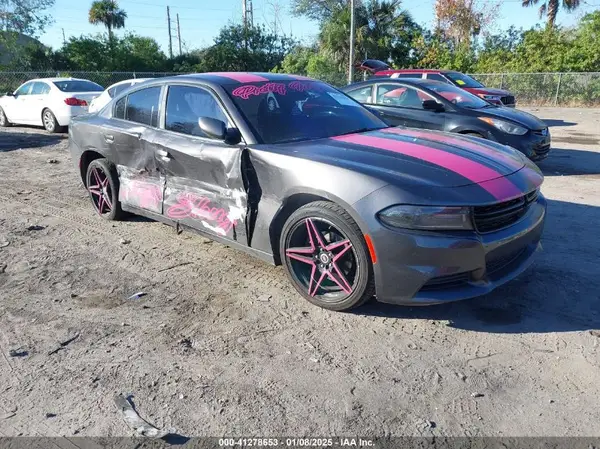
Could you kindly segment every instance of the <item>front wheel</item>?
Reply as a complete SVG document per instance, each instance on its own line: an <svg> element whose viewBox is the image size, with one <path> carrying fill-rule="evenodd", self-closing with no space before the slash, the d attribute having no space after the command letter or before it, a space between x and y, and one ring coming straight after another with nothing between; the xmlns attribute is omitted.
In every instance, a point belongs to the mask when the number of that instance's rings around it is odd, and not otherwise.
<svg viewBox="0 0 600 449"><path fill-rule="evenodd" d="M364 303L373 297L375 291L372 265L364 239L359 227L345 210L332 202L319 201L305 205L294 212L287 220L282 230L280 242L280 252L285 270L293 285L302 296L312 303L323 308L339 311L348 310Z"/></svg>

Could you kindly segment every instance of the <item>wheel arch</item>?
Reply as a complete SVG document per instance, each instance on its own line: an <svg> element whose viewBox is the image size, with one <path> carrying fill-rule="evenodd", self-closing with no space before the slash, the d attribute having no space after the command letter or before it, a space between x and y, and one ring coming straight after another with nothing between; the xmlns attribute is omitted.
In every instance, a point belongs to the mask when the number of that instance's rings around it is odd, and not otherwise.
<svg viewBox="0 0 600 449"><path fill-rule="evenodd" d="M270 225L269 230L270 243L275 265L281 265L281 257L279 249L279 244L282 230L285 223L291 214L301 207L307 204L318 201L326 201L334 203L341 207L347 212L365 235L366 226L356 211L347 203L340 198L324 192L307 190L309 191L303 191L291 192L285 197L273 218Z"/></svg>
<svg viewBox="0 0 600 449"><path fill-rule="evenodd" d="M84 187L88 188L87 187L86 182L86 176L88 168L90 164L93 160L104 158L105 156L94 150L91 149L84 151L80 157L79 162L79 166L80 174Z"/></svg>

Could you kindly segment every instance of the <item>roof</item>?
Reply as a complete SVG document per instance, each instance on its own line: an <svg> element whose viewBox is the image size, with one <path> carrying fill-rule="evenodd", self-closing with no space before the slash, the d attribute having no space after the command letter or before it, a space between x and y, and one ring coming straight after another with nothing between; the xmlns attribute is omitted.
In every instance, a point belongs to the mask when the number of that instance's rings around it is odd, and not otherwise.
<svg viewBox="0 0 600 449"><path fill-rule="evenodd" d="M379 78L371 78L367 80L351 84L347 86L342 87L342 90L346 90L349 88L353 88L358 87L362 85L368 85L378 83L385 83L387 84L396 82L408 85L415 85L422 86L426 87L432 85L441 85L448 86L448 84L444 82L436 80L429 79L411 78L405 78L399 77L397 78L391 78L383 80Z"/></svg>
<svg viewBox="0 0 600 449"><path fill-rule="evenodd" d="M55 77L53 78L38 78L29 80L26 82L37 81L55 82L62 81L89 81L89 80L77 78L61 77Z"/></svg>
<svg viewBox="0 0 600 449"><path fill-rule="evenodd" d="M221 85L226 85L240 83L269 82L309 81L315 81L313 79L299 75L273 73L255 72L209 72L205 73L201 73L182 75L170 78L173 79L180 79L184 78L210 82Z"/></svg>
<svg viewBox="0 0 600 449"><path fill-rule="evenodd" d="M376 72L376 76L391 75L397 73L458 73L454 70L440 69L390 69Z"/></svg>

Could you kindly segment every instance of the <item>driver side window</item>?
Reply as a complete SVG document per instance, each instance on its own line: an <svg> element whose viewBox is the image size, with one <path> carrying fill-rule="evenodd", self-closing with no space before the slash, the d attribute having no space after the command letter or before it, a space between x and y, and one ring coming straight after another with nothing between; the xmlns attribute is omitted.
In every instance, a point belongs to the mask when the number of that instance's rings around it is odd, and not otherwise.
<svg viewBox="0 0 600 449"><path fill-rule="evenodd" d="M380 105L401 107L415 109L423 109L423 101L428 100L436 100L429 95L410 86L398 84L381 84L377 86L376 95L376 104Z"/></svg>
<svg viewBox="0 0 600 449"><path fill-rule="evenodd" d="M172 131L185 134L202 137L207 137L200 128L198 123L199 117L207 117L219 120L229 126L229 121L221 106L212 94L205 89L197 87L177 85L169 86L168 91L166 109L165 128Z"/></svg>
<svg viewBox="0 0 600 449"><path fill-rule="evenodd" d="M16 96L29 95L30 93L31 88L33 84L32 82L29 82L19 87L15 93Z"/></svg>

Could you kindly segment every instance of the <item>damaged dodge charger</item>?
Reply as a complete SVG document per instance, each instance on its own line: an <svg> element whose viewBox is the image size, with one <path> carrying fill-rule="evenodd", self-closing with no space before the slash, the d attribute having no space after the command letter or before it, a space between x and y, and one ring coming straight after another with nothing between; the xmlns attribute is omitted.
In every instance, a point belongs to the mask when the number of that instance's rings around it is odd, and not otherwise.
<svg viewBox="0 0 600 449"><path fill-rule="evenodd" d="M207 73L150 80L121 93L99 112L75 119L69 130L70 150L97 214L112 221L129 212L194 231L228 245L242 249L274 264L282 264L292 284L304 298L319 306L334 310L347 310L375 297L380 301L398 304L432 304L479 296L514 278L528 267L540 245L547 205L540 189L543 177L539 169L519 152L502 145L461 136L406 132L403 128L390 127L356 101L325 83L293 75L253 73Z"/></svg>

